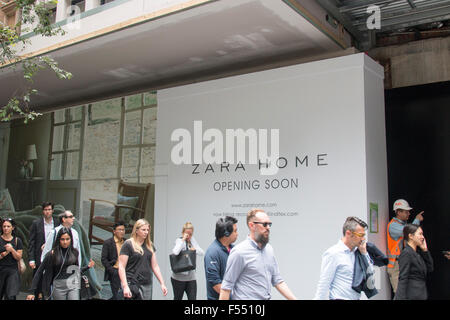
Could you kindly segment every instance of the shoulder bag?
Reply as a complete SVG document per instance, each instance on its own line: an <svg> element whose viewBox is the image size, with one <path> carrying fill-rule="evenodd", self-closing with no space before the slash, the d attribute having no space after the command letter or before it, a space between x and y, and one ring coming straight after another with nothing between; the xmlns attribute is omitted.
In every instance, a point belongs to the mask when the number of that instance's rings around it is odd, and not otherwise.
<svg viewBox="0 0 450 320"><path fill-rule="evenodd" d="M18 269L20 274L23 274L26 270L26 263L25 265L24 261L22 257L17 263L18 263ZM16 249L17 247L17 236L15 239L16 245Z"/></svg>
<svg viewBox="0 0 450 320"><path fill-rule="evenodd" d="M196 268L196 250L189 250L186 244L186 249L181 251L178 255L172 254L169 255L170 260L171 268L174 273L178 273L193 270L197 269Z"/></svg>

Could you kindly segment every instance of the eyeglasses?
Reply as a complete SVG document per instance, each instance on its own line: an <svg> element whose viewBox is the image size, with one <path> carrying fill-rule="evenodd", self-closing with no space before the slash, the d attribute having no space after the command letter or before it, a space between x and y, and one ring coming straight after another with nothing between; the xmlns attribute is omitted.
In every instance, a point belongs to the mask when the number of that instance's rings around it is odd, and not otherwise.
<svg viewBox="0 0 450 320"><path fill-rule="evenodd" d="M366 236L366 234L364 233L360 233L352 231L353 234L361 238Z"/></svg>
<svg viewBox="0 0 450 320"><path fill-rule="evenodd" d="M68 215L66 216L64 217L66 218L76 218L72 215Z"/></svg>
<svg viewBox="0 0 450 320"><path fill-rule="evenodd" d="M267 226L272 227L272 222L260 222L254 221L252 222L256 224L260 224L264 227L267 228Z"/></svg>

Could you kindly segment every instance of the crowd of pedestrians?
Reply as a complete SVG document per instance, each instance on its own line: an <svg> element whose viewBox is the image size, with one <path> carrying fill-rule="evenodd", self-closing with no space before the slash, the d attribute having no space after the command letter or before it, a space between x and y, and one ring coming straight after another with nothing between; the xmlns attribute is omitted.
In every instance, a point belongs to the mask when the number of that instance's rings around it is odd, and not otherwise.
<svg viewBox="0 0 450 320"><path fill-rule="evenodd" d="M411 208L406 200L400 199L394 202L395 215L387 226L387 255L366 240L367 223L357 217L348 217L343 224L341 239L323 253L319 280L314 299L327 300L359 300L363 291L369 298L377 294L374 282L374 266L386 266L395 299L424 300L428 298L426 285L427 275L433 271L433 261L420 225L423 220L423 211L416 215L411 224L407 224ZM248 236L238 244L234 244L238 236L237 219L229 216L217 220L215 227L215 238L205 252L194 237L194 225L188 221L182 226L180 237L176 238L171 254L177 256L187 252L203 258L208 300L269 300L272 296L271 291L274 286L286 299L295 300L295 296L283 279L274 253L274 249L269 242L272 223L269 216L261 209L252 209L247 215L246 224L249 231ZM33 271L33 279L27 300L78 300L83 282L83 273L96 264L91 260L82 267L79 233L72 227L75 218L72 212L67 210L60 214L57 220L53 215L54 204L45 201L42 205L42 216L32 223L29 235L28 264ZM153 274L158 281L163 295L167 295L168 291L156 257L156 249L151 240L149 222L143 218L135 222L129 239L125 239L125 222L114 223L112 237L103 242L101 257L101 262L105 269L104 280L110 283L113 300L152 300ZM0 254L0 299L15 300L20 290L20 279L23 250L23 241L15 234L16 224L12 218L1 219ZM172 272L171 279L174 300L182 300L185 293L188 300L197 300L197 275L195 266L182 272ZM446 252L445 257L450 260L450 253Z"/></svg>

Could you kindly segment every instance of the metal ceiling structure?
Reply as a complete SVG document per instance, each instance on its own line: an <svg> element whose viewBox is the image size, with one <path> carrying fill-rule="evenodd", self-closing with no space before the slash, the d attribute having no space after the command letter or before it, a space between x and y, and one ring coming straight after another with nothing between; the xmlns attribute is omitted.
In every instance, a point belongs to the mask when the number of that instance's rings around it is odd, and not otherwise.
<svg viewBox="0 0 450 320"><path fill-rule="evenodd" d="M292 8L283 1L263 0L225 0L221 1L204 1L200 4L181 10L178 5L169 13L160 14L150 18L152 11L135 16L124 21L119 13L109 9L85 17L80 30L66 28L67 34L49 39L41 37L31 38L32 44L22 54L50 54L62 68L75 74L71 81L61 81L47 70L42 70L35 78L38 94L33 96L34 109L42 112L152 90L164 88L273 67L290 63L346 54L351 42L350 34L329 31L318 18L312 23L311 16ZM4 105L19 88L27 88L21 69L0 67L0 106ZM112 26L96 22L104 20L111 17L118 19ZM320 16L325 16L326 12L320 6ZM93 29L90 25L101 25L100 29Z"/></svg>
<svg viewBox="0 0 450 320"><path fill-rule="evenodd" d="M375 45L376 37L382 34L384 35L407 30L412 28L433 29L438 29L449 26L450 16L450 0L317 0L317 3L321 5L334 19L341 23L354 38L358 48L365 50L369 49ZM380 18L379 28L369 29L367 21L376 13L368 8L375 5L379 8Z"/></svg>

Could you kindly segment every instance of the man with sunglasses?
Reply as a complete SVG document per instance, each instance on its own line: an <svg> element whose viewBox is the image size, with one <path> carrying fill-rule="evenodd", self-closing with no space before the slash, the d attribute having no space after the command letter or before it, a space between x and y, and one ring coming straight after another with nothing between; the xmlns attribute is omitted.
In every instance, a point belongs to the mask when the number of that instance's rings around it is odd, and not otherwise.
<svg viewBox="0 0 450 320"><path fill-rule="evenodd" d="M269 217L263 210L257 209L253 209L247 215L247 223L250 233L247 239L237 245L231 250L227 263L226 269L219 296L219 300L269 300L271 297L271 289L273 285L285 298L292 300L296 298L281 277L272 246L269 243L270 230L272 223Z"/></svg>
<svg viewBox="0 0 450 320"><path fill-rule="evenodd" d="M348 217L343 226L343 237L333 246L327 250L322 256L321 272L317 289L314 299L317 300L359 300L362 294L352 289L355 264L355 253L357 249L367 261L368 265L373 269L373 262L367 251L365 238L367 225L364 221L356 217Z"/></svg>

